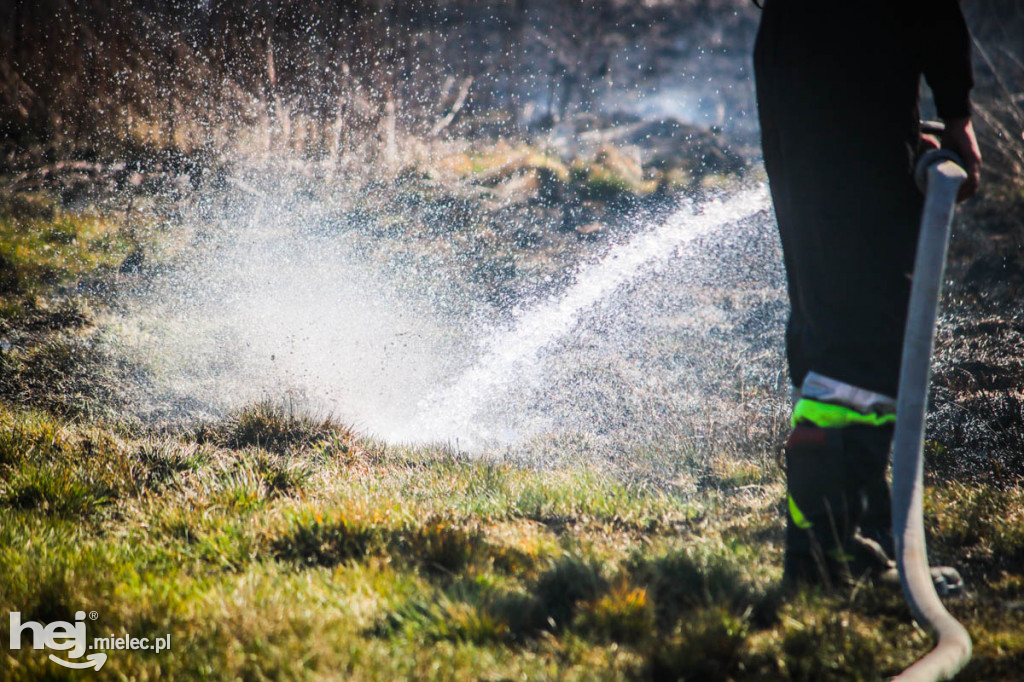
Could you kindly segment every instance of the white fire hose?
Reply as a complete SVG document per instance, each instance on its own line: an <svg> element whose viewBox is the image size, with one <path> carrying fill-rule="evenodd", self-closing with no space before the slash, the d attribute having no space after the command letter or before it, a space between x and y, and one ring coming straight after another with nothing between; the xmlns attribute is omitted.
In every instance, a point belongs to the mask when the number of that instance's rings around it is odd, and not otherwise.
<svg viewBox="0 0 1024 682"><path fill-rule="evenodd" d="M925 417L937 310L954 208L958 189L967 176L955 154L945 150L932 150L923 155L916 167L916 182L926 191L913 278L902 358L893 453L893 528L900 579L905 596L917 621L932 630L938 638L935 648L894 679L900 682L929 682L952 679L970 660L972 646L968 632L945 608L937 595L930 572L923 526L923 450Z"/></svg>

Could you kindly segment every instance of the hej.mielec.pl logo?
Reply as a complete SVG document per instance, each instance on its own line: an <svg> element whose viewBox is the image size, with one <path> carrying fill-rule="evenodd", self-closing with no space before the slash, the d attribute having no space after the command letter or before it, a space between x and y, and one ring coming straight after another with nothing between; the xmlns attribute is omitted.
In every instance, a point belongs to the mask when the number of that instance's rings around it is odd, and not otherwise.
<svg viewBox="0 0 1024 682"><path fill-rule="evenodd" d="M28 637L32 648L65 652L66 659L50 654L48 659L62 666L79 669L92 668L98 671L108 659L104 650L152 650L158 653L170 649L171 641L170 633L160 637L132 637L127 634L93 638L91 644L87 637L85 620L87 616L84 611L77 611L74 622L54 621L45 625L34 621L22 621L21 612L10 612L10 650L22 649L23 637ZM92 611L88 617L94 621L99 615ZM94 652L85 655L90 649Z"/></svg>

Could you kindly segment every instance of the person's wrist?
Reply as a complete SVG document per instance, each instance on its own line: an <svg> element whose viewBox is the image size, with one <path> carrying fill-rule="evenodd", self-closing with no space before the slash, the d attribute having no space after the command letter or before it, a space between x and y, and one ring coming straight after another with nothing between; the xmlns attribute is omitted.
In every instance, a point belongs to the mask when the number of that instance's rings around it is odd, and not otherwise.
<svg viewBox="0 0 1024 682"><path fill-rule="evenodd" d="M959 156L967 176L958 193L958 201L963 201L976 193L979 185L980 177L981 156L980 151L970 116L944 118L945 129L942 135L942 146L956 152Z"/></svg>

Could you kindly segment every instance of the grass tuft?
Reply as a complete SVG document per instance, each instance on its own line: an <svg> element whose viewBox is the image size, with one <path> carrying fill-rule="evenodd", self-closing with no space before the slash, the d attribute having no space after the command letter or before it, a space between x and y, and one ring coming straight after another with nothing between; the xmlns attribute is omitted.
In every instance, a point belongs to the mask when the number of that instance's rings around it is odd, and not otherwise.
<svg viewBox="0 0 1024 682"><path fill-rule="evenodd" d="M480 530L459 528L440 518L432 518L421 526L400 533L396 533L391 542L391 550L394 554L413 558L429 572L450 575L454 575L463 571L473 564L479 564L487 556L489 546Z"/></svg>
<svg viewBox="0 0 1024 682"><path fill-rule="evenodd" d="M506 573L527 571L533 566L534 558L514 547L492 544L479 528L464 528L456 526L451 520L443 517L431 517L420 525L394 532L388 550L396 557L403 557L424 568L429 574L453 576L472 570L478 572L492 568Z"/></svg>
<svg viewBox="0 0 1024 682"><path fill-rule="evenodd" d="M816 606L811 613L803 612L804 617L798 626L788 629L782 645L783 665L789 679L809 682L817 680L855 680L876 679L883 676L877 650L877 642L853 625L849 614L843 611L830 611Z"/></svg>
<svg viewBox="0 0 1024 682"><path fill-rule="evenodd" d="M609 588L609 583L603 572L603 567L595 560L570 555L554 561L550 568L538 576L532 588L537 610L535 618L539 620L541 627L554 631L568 626L577 612L584 603L597 601Z"/></svg>
<svg viewBox="0 0 1024 682"><path fill-rule="evenodd" d="M169 439L159 439L151 437L141 442L135 449L132 455L144 472L140 482L147 489L158 490L173 483L182 476L189 473L195 474L201 467L210 463L212 456L205 447Z"/></svg>
<svg viewBox="0 0 1024 682"><path fill-rule="evenodd" d="M98 272L116 267L130 246L129 241L122 233L120 218L86 214L61 214L46 197L36 196L31 199L24 197L0 208L0 262L5 273L0 294L35 294L55 285L69 284Z"/></svg>
<svg viewBox="0 0 1024 682"><path fill-rule="evenodd" d="M11 473L5 482L0 483L0 498L4 505L17 509L36 510L46 514L79 518L87 517L109 504L116 496L116 491L102 480L95 480L63 462L25 462Z"/></svg>
<svg viewBox="0 0 1024 682"><path fill-rule="evenodd" d="M319 419L290 411L268 400L265 400L238 411L220 423L199 427L195 438L200 442L211 442L227 448L257 447L278 454L286 454L309 447L339 440L352 440L352 431L329 418Z"/></svg>
<svg viewBox="0 0 1024 682"><path fill-rule="evenodd" d="M509 634L507 625L484 610L478 608L470 602L441 594L438 598L431 600L420 597L408 600L395 609L386 613L370 630L374 636L392 638L401 636L433 642L442 641L464 642L476 644L489 644L507 640Z"/></svg>
<svg viewBox="0 0 1024 682"><path fill-rule="evenodd" d="M657 625L663 631L669 631L687 615L701 608L715 607L734 613L742 613L758 600L754 591L747 583L740 570L720 557L709 557L699 561L686 551L678 551L653 558L634 556L627 565L634 581L647 589L654 604Z"/></svg>
<svg viewBox="0 0 1024 682"><path fill-rule="evenodd" d="M322 513L307 509L291 516L288 521L288 531L271 541L271 548L275 558L296 562L301 565L332 567L349 560L362 558L372 549L381 545L381 531L336 509L326 519Z"/></svg>
<svg viewBox="0 0 1024 682"><path fill-rule="evenodd" d="M610 590L593 601L582 606L574 624L575 629L598 641L608 641L635 644L649 637L655 629L655 611L645 588L633 586L629 581L621 579L613 584Z"/></svg>
<svg viewBox="0 0 1024 682"><path fill-rule="evenodd" d="M11 465L21 462L30 457L51 458L65 447L65 438L56 422L51 418L39 412L27 412L13 413L6 410L0 410L0 466Z"/></svg>
<svg viewBox="0 0 1024 682"><path fill-rule="evenodd" d="M651 641L648 645L645 675L649 680L698 680L710 682L725 682L736 678L745 655L747 627L744 620L720 608L699 609L680 621L667 639ZM826 677L814 679L832 679Z"/></svg>
<svg viewBox="0 0 1024 682"><path fill-rule="evenodd" d="M983 574L996 575L1001 571L1017 571L1024 563L1024 489L1017 486L1000 489L987 485L969 485L954 481L942 488L931 488L926 498L926 512L933 538L928 547L940 555L959 556L969 569Z"/></svg>

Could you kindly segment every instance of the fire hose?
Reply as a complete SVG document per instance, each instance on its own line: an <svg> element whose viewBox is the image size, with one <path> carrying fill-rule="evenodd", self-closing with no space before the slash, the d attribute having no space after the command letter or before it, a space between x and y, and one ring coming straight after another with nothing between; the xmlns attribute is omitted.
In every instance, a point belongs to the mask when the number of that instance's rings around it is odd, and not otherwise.
<svg viewBox="0 0 1024 682"><path fill-rule="evenodd" d="M902 357L893 452L893 527L900 580L904 594L916 620L934 632L938 642L933 649L894 679L900 682L929 682L952 679L969 661L972 647L969 633L945 608L938 596L930 572L923 526L923 454L925 418L937 311L954 208L959 187L967 177L956 155L948 150L932 150L922 156L916 167L916 181L925 194Z"/></svg>

